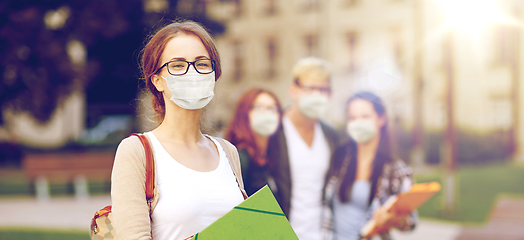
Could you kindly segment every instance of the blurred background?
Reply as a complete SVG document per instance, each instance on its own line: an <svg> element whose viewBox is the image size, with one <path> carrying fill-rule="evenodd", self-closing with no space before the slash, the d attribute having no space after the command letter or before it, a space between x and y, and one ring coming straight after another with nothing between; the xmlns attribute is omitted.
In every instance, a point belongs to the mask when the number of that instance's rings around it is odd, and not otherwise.
<svg viewBox="0 0 524 240"><path fill-rule="evenodd" d="M333 67L332 104L323 119L340 129L344 126L344 102L356 90L370 90L382 96L387 105L399 156L413 167L416 182L439 181L444 189L419 209L421 223L412 234L395 233L398 239L483 239L524 239L524 203L524 77L522 73L524 44L524 1L512 0L194 0L3 0L0 7L0 239L87 239L90 220L95 211L110 203L110 173L115 150L120 140L134 132L148 131L154 128L150 101L138 68L140 50L149 34L171 20L190 19L202 23L215 37L222 61L223 75L217 83L215 98L207 109L202 131L221 137L241 93L252 87L262 87L275 92L285 106L289 106L288 88L292 82L290 69L301 57L316 56L328 60Z"/></svg>

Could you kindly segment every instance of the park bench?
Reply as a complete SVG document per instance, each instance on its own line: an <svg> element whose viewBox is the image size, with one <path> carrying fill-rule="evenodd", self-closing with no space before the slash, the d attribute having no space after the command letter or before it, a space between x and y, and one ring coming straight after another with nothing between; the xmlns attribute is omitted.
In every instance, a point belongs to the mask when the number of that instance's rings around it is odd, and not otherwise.
<svg viewBox="0 0 524 240"><path fill-rule="evenodd" d="M49 182L64 182L74 185L75 196L79 199L84 199L89 196L88 185L89 180L105 181L109 182L110 180L114 157L114 152L66 152L62 153L29 153L24 156L22 167L25 174L34 186L36 197L40 200L50 199Z"/></svg>

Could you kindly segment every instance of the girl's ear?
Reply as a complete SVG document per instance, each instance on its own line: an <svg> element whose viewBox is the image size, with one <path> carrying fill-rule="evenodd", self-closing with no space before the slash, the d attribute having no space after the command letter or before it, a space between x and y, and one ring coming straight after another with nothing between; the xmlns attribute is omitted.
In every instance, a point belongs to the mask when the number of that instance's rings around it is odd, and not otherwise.
<svg viewBox="0 0 524 240"><path fill-rule="evenodd" d="M164 91L164 87L163 84L164 82L162 78L158 75L154 75L151 77L151 81L158 91L160 92Z"/></svg>

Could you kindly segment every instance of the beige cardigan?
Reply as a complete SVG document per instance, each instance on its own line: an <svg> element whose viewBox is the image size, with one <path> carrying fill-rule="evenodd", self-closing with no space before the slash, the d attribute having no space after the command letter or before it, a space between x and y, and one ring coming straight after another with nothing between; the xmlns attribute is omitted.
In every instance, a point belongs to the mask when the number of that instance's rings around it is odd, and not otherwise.
<svg viewBox="0 0 524 240"><path fill-rule="evenodd" d="M151 228L150 209L146 200L145 192L146 170L145 151L138 137L133 136L122 140L117 149L114 162L111 179L112 221L118 240L147 240L152 239L151 232ZM216 138L220 143L225 151L233 171L236 177L241 192L246 197L241 176L240 163L237 150L231 143L220 138ZM151 212L153 211L158 201L159 196L156 179L155 180L154 197L151 206Z"/></svg>

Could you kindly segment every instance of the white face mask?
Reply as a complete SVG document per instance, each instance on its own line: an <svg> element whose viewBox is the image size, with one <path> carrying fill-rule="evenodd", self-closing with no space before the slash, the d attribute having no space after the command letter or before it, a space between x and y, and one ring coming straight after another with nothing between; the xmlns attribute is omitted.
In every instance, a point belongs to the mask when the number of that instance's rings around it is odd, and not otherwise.
<svg viewBox="0 0 524 240"><path fill-rule="evenodd" d="M201 74L192 69L191 69L184 75L179 76L169 75L166 79L162 76L166 81L168 89L172 92L172 96L166 95L171 98L169 99L180 107L189 110L200 109L206 106L212 99L214 95L215 77L215 72L208 74Z"/></svg>
<svg viewBox="0 0 524 240"><path fill-rule="evenodd" d="M377 132L376 126L375 125L373 121L367 120L356 120L352 121L347 124L347 129L346 129L349 135L358 143L364 144L369 142L370 141L376 136Z"/></svg>
<svg viewBox="0 0 524 240"><path fill-rule="evenodd" d="M275 113L261 112L254 112L250 114L250 125L254 132L261 136L268 136L276 132L279 122L279 115Z"/></svg>
<svg viewBox="0 0 524 240"><path fill-rule="evenodd" d="M328 105L329 100L327 96L323 94L317 92L313 92L315 93L305 94L300 96L299 101L299 108L302 113L303 114L307 117L311 119L318 119L324 112Z"/></svg>

